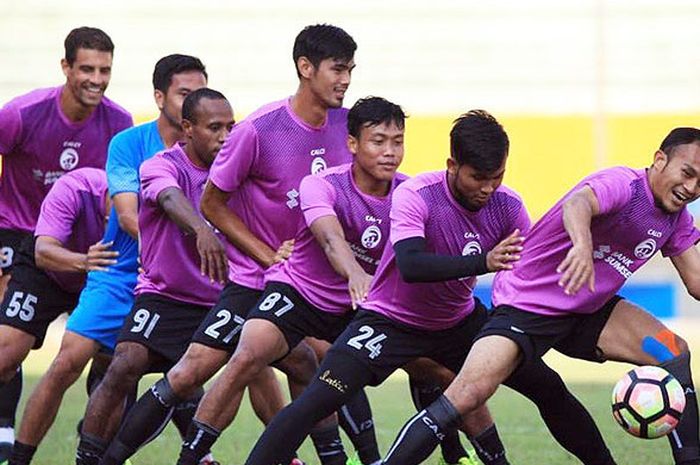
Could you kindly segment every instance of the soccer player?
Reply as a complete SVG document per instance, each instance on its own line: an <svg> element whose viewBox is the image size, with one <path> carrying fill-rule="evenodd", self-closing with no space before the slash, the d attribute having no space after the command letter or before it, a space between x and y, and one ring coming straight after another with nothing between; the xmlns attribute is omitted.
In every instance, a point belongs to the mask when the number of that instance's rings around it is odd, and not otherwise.
<svg viewBox="0 0 700 465"><path fill-rule="evenodd" d="M345 164L304 178L299 188L301 207L306 222L295 235L295 249L289 259L269 269L265 275L266 284L261 297L248 315L236 350L224 369L200 402L195 420L219 432L231 423L236 412L227 400L238 397L252 377L269 364L284 357L308 335L331 342L343 331L353 316L353 308L364 299L389 234L389 213L392 191L407 177L396 172L403 158L404 114L400 107L381 98L374 97L358 101L348 113L349 149L354 155L352 164ZM207 441L199 441L194 449L184 445L178 464L184 465L196 463L196 456L212 444ZM378 450L359 451L362 462L368 464L379 461ZM329 449L328 455L341 452Z"/></svg>
<svg viewBox="0 0 700 465"><path fill-rule="evenodd" d="M35 231L35 243L24 244L16 262L6 296L0 308L0 379L10 379L31 350L42 346L48 325L60 315L73 310L88 271L102 271L115 262L116 252L109 250L109 245L101 242L110 205L105 171L94 168L81 168L65 174L53 186L43 202ZM21 455L34 452L20 447L14 449L10 463L21 462Z"/></svg>
<svg viewBox="0 0 700 465"><path fill-rule="evenodd" d="M185 98L182 109L183 142L176 144L143 163L140 170L141 185L139 219L139 231L142 243L141 262L144 272L140 274L135 291L136 297L132 310L121 331L113 360L102 382L90 397L81 434L82 438L91 438L90 444L98 442L108 443L116 429L114 411L118 411L128 392L135 388L140 377L148 371L169 369L183 354L194 332L221 292L228 270L225 250L216 232L205 222L198 211L200 198L211 166L234 122L231 106L222 94L212 89L203 88L194 91ZM98 463L99 455L78 451L79 463ZM113 463L124 463L123 458ZM207 449L197 461L207 454Z"/></svg>
<svg viewBox="0 0 700 465"><path fill-rule="evenodd" d="M64 42L65 54L60 64L67 81L63 85L35 90L12 100L0 109L0 151L2 163L2 178L0 182L0 300L10 277L13 264L23 240L31 241L42 202L52 185L65 173L81 167L91 167L104 169L108 143L114 135L132 125L132 118L128 112L103 95L110 81L114 46L109 36L98 28L81 27L70 31ZM13 379L0 381L0 462L6 459L14 437L14 417L21 390L21 370Z"/></svg>
<svg viewBox="0 0 700 465"><path fill-rule="evenodd" d="M158 61L153 74L154 96L161 113L156 120L121 132L109 143L107 163L107 180L113 205L103 241L113 244L112 248L119 253L116 264L109 266L109 272L93 272L88 274L86 285L81 294L76 308L68 319L60 350L49 369L36 386L27 403L15 447L20 444L22 448L36 448L53 422L65 390L77 380L86 364L102 347L112 351L123 320L130 310L137 273L137 224L136 220L139 187L138 168L143 161L181 138L182 134L179 122L182 101L189 92L206 85L206 74L203 64L197 58L181 55L170 55Z"/></svg>
<svg viewBox="0 0 700 465"><path fill-rule="evenodd" d="M137 402L127 420L130 428L153 431L171 407L197 390L226 362L235 348L246 315L262 294L264 270L288 256L291 241L302 218L299 206L299 184L305 175L352 160L347 147L347 110L342 108L342 101L349 85L356 43L343 29L329 25L313 25L301 30L295 41L293 55L300 86L292 97L266 105L235 126L214 163L201 202L201 210L207 219L226 236L229 265L229 280L218 301L196 332L183 358ZM295 396L313 374L317 364L315 356L308 346L301 345L283 362ZM317 443L317 449L340 441L337 430L330 436L325 430ZM198 432L210 428L195 421L188 432L186 441L195 447L190 438L198 438Z"/></svg>
<svg viewBox="0 0 700 465"><path fill-rule="evenodd" d="M685 389L686 407L680 422L669 438L676 465L700 465L697 400L690 370L690 355L687 343L647 312L616 294L628 278L658 251L670 258L691 295L700 299L700 254L695 246L700 237L686 206L700 196L700 130L693 128L676 128L669 133L655 154L652 165L646 169L619 167L602 170L585 178L549 210L529 233L521 259L513 272L497 274L493 290L494 315L480 333L459 375L441 398L426 410L433 413L438 408L445 413L435 419L434 426L437 432L450 427L458 417L482 405L495 391L498 385L522 363L538 359L552 347L568 356L599 362L611 360L643 365L659 365L671 373ZM419 463L434 442L431 434L411 419L394 447L398 455L414 457L409 461L394 461L390 455L387 463Z"/></svg>
<svg viewBox="0 0 700 465"><path fill-rule="evenodd" d="M273 465L301 443L314 422L336 409L365 385L380 385L393 371L418 357L428 357L456 373L464 360L473 338L486 320L486 309L472 294L477 275L492 271L511 270L522 249L520 232L529 229L529 219L521 200L513 191L501 185L509 146L507 135L495 118L483 111L472 111L457 119L451 133L451 156L447 162L447 171L426 173L404 182L394 191L391 209L390 246L385 249L368 296L347 328L337 339L319 368L316 378L300 397L276 416L256 444L246 465ZM572 399L558 376L542 363L532 367L535 382L529 385L513 378L511 385L535 401L546 419L553 413L561 413L561 403ZM507 464L503 447L487 410L483 408L466 419L462 426L471 437L480 459L486 465ZM430 429L434 420L421 411L421 423ZM596 437L586 437L584 446L595 445ZM438 443L445 435L437 431L433 438ZM539 392L532 391L532 385L544 386Z"/></svg>

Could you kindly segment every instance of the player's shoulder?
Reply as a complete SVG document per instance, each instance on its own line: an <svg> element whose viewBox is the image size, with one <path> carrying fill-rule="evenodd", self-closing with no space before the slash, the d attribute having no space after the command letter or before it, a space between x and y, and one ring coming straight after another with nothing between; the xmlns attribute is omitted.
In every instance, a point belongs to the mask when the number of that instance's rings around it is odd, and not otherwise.
<svg viewBox="0 0 700 465"><path fill-rule="evenodd" d="M107 189L107 176L105 170L91 167L84 167L66 173L59 178L52 188L52 190L69 190L73 192L77 192L81 191L95 193L100 193Z"/></svg>
<svg viewBox="0 0 700 465"><path fill-rule="evenodd" d="M273 101L258 108L238 124L254 124L260 121L275 117L286 113L286 108L288 104L288 99L283 99L281 100Z"/></svg>
<svg viewBox="0 0 700 465"><path fill-rule="evenodd" d="M111 117L125 119L132 121L132 116L130 112L116 102L105 96L103 96L100 103L105 109Z"/></svg>
<svg viewBox="0 0 700 465"><path fill-rule="evenodd" d="M13 98L4 105L5 108L12 108L19 110L37 105L46 103L51 104L55 102L58 94L61 90L62 86L55 87L39 88Z"/></svg>
<svg viewBox="0 0 700 465"><path fill-rule="evenodd" d="M111 144L116 145L143 146L145 140L152 136L154 132L158 135L156 120L150 122L144 123L136 126L130 127L120 132L113 137Z"/></svg>
<svg viewBox="0 0 700 465"><path fill-rule="evenodd" d="M411 178L408 178L402 181L398 189L407 190L419 191L421 190L439 187L445 180L446 175L444 170L440 171L436 171L421 173Z"/></svg>
<svg viewBox="0 0 700 465"><path fill-rule="evenodd" d="M312 175L312 176L316 176L322 178L336 177L340 175L342 176L346 175L350 172L352 167L352 162L343 164L327 168Z"/></svg>
<svg viewBox="0 0 700 465"><path fill-rule="evenodd" d="M643 177L645 173L645 169L636 169L625 166L616 166L614 167L606 168L593 173L583 179L582 184L597 180L612 180L616 182L631 182Z"/></svg>

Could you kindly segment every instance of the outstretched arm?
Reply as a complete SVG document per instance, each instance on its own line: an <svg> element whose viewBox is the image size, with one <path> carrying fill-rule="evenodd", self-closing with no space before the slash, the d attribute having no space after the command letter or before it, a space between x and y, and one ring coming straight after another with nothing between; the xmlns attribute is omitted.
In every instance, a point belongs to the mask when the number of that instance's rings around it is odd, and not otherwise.
<svg viewBox="0 0 700 465"><path fill-rule="evenodd" d="M463 256L457 256L439 255L426 251L425 239L421 237L414 237L401 240L394 245L397 266L405 282L439 282L484 274L490 272L512 269L512 263L520 259L521 245L523 238L517 228L514 232L487 253Z"/></svg>
<svg viewBox="0 0 700 465"><path fill-rule="evenodd" d="M157 198L159 204L174 223L187 234L196 236L197 249L200 256L200 270L202 274L209 276L210 280L224 283L228 273L228 263L224 247L211 228L194 209L190 202L185 196L181 189L174 187L168 187L159 193Z"/></svg>
<svg viewBox="0 0 700 465"><path fill-rule="evenodd" d="M344 232L336 216L324 216L316 219L310 226L312 233L323 249L329 261L337 273L347 279L353 309L366 298L372 277L364 271L355 258L345 238Z"/></svg>
<svg viewBox="0 0 700 465"><path fill-rule="evenodd" d="M562 274L559 284L569 296L576 294L584 284L588 284L589 290L594 291L593 245L591 231L591 219L599 213L599 205L596 195L590 187L586 186L570 196L563 204L563 224L572 242L572 247L557 268L557 272Z"/></svg>
<svg viewBox="0 0 700 465"><path fill-rule="evenodd" d="M113 204L118 218L119 226L125 231L134 239L138 239L138 194L131 192L122 192L115 194L112 198Z"/></svg>

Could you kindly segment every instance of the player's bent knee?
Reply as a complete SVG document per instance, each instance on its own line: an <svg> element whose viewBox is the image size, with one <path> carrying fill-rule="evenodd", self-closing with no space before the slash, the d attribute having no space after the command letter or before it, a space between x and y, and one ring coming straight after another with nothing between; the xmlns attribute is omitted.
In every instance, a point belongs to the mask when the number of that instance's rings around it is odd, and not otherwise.
<svg viewBox="0 0 700 465"><path fill-rule="evenodd" d="M178 397L183 399L192 396L199 388L200 390L205 381L197 369L193 366L188 369L188 365L184 364L178 364L167 373L167 379L172 390Z"/></svg>
<svg viewBox="0 0 700 465"><path fill-rule="evenodd" d="M236 376L241 376L250 379L254 378L266 366L253 351L247 349L239 346L239 350L236 351L229 362L229 366L235 366Z"/></svg>

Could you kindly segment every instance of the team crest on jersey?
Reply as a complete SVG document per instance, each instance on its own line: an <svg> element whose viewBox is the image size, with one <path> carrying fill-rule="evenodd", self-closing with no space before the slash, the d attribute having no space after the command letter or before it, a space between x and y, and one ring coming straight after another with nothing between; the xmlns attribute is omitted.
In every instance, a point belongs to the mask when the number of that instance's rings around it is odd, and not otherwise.
<svg viewBox="0 0 700 465"><path fill-rule="evenodd" d="M382 234L380 228L375 225L372 225L366 228L361 237L361 242L363 246L367 249L372 249L376 247L381 242Z"/></svg>
<svg viewBox="0 0 700 465"><path fill-rule="evenodd" d="M317 157L313 159L311 166L311 172L312 174L316 174L326 169L327 168L327 164L325 160L321 157Z"/></svg>
<svg viewBox="0 0 700 465"><path fill-rule="evenodd" d="M462 253L463 256L473 255L477 255L482 253L482 250L480 245L479 242L475 241L469 241L464 247Z"/></svg>
<svg viewBox="0 0 700 465"><path fill-rule="evenodd" d="M651 238L648 238L637 245L634 250L634 253L637 258L641 260L645 260L651 257L655 252L657 248L657 244L655 240Z"/></svg>
<svg viewBox="0 0 700 465"><path fill-rule="evenodd" d="M79 156L77 151L73 147L69 147L64 149L60 156L59 161L61 168L66 171L70 171L76 167L79 161Z"/></svg>

